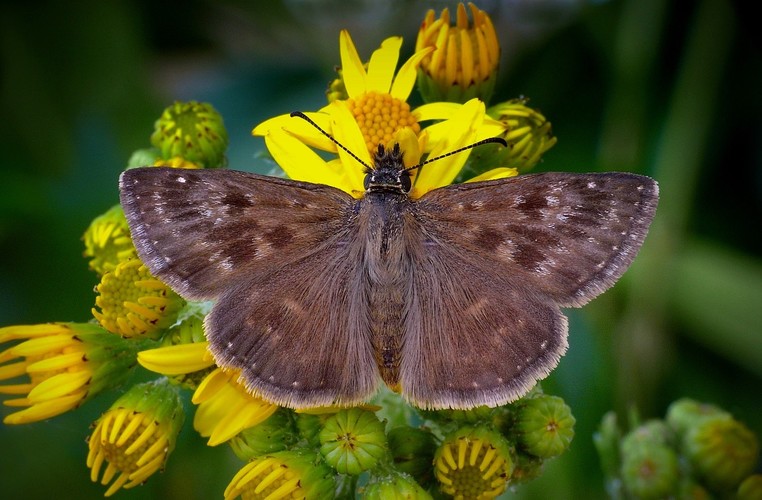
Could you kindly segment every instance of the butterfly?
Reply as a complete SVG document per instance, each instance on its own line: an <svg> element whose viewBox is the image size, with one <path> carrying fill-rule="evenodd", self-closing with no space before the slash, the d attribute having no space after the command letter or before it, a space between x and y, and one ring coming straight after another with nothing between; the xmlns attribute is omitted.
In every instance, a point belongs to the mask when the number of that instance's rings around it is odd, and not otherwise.
<svg viewBox="0 0 762 500"><path fill-rule="evenodd" d="M217 365L240 370L241 381L252 394L279 405L294 408L358 404L371 398L384 382L414 406L427 409L493 407L517 400L554 369L567 348L567 320L560 308L581 306L611 287L632 262L644 240L658 203L658 185L652 178L626 173L544 173L447 186L410 199L410 169L404 167L400 147L379 148L366 175L364 197L357 199L334 187L228 170L185 170L155 167L126 170L120 177L121 200L139 256L154 274L187 299L216 301L205 321L205 332Z"/></svg>

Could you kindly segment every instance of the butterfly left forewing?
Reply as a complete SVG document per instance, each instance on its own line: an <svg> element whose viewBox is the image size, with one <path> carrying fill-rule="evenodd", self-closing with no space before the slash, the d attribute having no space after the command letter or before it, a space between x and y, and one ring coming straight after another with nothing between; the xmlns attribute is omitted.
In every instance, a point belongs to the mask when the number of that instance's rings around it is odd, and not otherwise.
<svg viewBox="0 0 762 500"><path fill-rule="evenodd" d="M349 195L329 186L304 183L230 170L195 170L152 167L126 170L120 178L121 200L139 256L154 274L187 299L198 300L212 299L242 278L264 266L278 266L295 260L339 231L346 221L353 201Z"/></svg>

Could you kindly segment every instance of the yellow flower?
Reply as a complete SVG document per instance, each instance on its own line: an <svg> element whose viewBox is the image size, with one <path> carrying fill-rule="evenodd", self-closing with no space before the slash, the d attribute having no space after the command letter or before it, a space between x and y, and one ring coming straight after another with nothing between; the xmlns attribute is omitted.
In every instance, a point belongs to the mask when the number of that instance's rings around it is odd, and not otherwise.
<svg viewBox="0 0 762 500"><path fill-rule="evenodd" d="M445 439L435 453L434 464L436 477L443 492L456 498L488 499L497 497L505 491L513 466L508 444L500 434L484 428L462 427L452 435Z"/></svg>
<svg viewBox="0 0 762 500"><path fill-rule="evenodd" d="M13 326L0 328L0 345L15 341L22 341L0 352L0 383L22 377L26 380L15 384L0 385L0 394L16 395L21 397L4 401L5 406L25 408L5 417L4 424L23 424L51 418L77 407L87 399L104 389L116 386L129 377L135 364L137 345L114 336L94 324L60 323Z"/></svg>
<svg viewBox="0 0 762 500"><path fill-rule="evenodd" d="M104 496L110 496L121 488L128 489L140 484L162 467L173 449L184 418L181 401L176 388L168 383L165 378L154 382L136 385L114 403L111 408L97 421L95 429L88 441L89 447L87 465L91 470L91 481L98 481L103 465L107 464L100 481L104 485L111 483Z"/></svg>
<svg viewBox="0 0 762 500"><path fill-rule="evenodd" d="M159 166L175 168L194 169L199 169L203 168L203 167L193 162L187 160L180 156L176 156L165 160L160 158L154 161L153 166Z"/></svg>
<svg viewBox="0 0 762 500"><path fill-rule="evenodd" d="M267 499L316 498L314 499L332 498L335 494L335 484L332 471L326 466L318 462L316 456L307 452L291 451L281 451L254 459L242 468L231 481L224 493L225 500L241 497L246 500Z"/></svg>
<svg viewBox="0 0 762 500"><path fill-rule="evenodd" d="M420 51L426 48L436 48L433 52L425 56L419 67L419 89L426 102L441 101L464 102L474 97L478 97L484 101L488 101L494 88L500 54L500 48L494 27L488 15L473 4L469 3L472 21L470 26L465 6L461 2L457 9L456 23L451 27L449 10L445 7L437 20L434 10L429 10L421 26L416 43L416 50Z"/></svg>
<svg viewBox="0 0 762 500"><path fill-rule="evenodd" d="M92 308L92 314L104 328L113 333L126 337L150 336L154 337L160 334L160 330L171 326L177 318L178 313L184 302L176 293L163 283L152 276L146 266L138 259L131 259L117 265L113 271L104 275L96 289L99 294L96 298L96 308Z"/></svg>
<svg viewBox="0 0 762 500"><path fill-rule="evenodd" d="M137 257L136 250L131 239L128 225L121 205L116 205L93 220L83 236L85 247L84 256L90 258L89 267L101 275L111 271L121 262Z"/></svg>
<svg viewBox="0 0 762 500"><path fill-rule="evenodd" d="M366 164L370 164L379 144L388 147L392 142L400 143L406 167L416 165L425 153L431 158L471 144L476 141L501 134L506 129L503 124L486 116L484 104L475 98L465 104L447 103L430 103L411 110L407 102L416 77L416 66L433 48L426 48L417 52L395 72L402 40L398 37L389 38L372 54L366 70L347 32L342 30L340 41L343 80L349 98L345 100L335 100L316 113L305 113L308 117ZM364 168L348 153L304 120L281 114L254 127L253 134L264 136L270 154L292 179L331 185L358 197L363 193ZM415 176L411 197L417 197L432 189L451 183L469 157L467 151L446 158L413 172ZM339 154L337 158L326 161L310 148ZM421 127L421 122L438 121L426 127Z"/></svg>
<svg viewBox="0 0 762 500"><path fill-rule="evenodd" d="M208 445L215 446L231 439L243 430L263 422L275 412L278 407L248 393L244 386L238 382L240 373L236 370L224 371L218 367L207 373L198 385L191 401L198 406L194 418L194 427L201 436L209 438ZM140 352L138 358L141 365L150 370L167 375L175 375L211 369L215 364L207 348L208 342L195 343L164 347Z"/></svg>

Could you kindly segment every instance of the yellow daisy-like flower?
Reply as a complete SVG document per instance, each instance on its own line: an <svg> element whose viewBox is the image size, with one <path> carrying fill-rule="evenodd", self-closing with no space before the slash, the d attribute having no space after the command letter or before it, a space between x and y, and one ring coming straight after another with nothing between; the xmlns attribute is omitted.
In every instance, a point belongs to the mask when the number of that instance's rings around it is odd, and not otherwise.
<svg viewBox="0 0 762 500"><path fill-rule="evenodd" d="M209 438L208 445L215 446L224 443L243 430L263 422L277 410L277 406L249 394L239 381L239 371L235 370L225 371L217 367L206 375L198 386L191 401L198 406L194 419L194 427L201 436ZM213 366L214 362L208 350L208 342L197 343L165 347L139 352L138 361L147 369L168 375L175 375L208 369Z"/></svg>
<svg viewBox="0 0 762 500"><path fill-rule="evenodd" d="M121 262L137 257L136 250L131 239L128 225L121 205L116 205L93 220L83 236L85 247L84 256L90 258L89 267L101 275L111 271Z"/></svg>
<svg viewBox="0 0 762 500"><path fill-rule="evenodd" d="M420 28L416 43L416 51L431 47L436 49L424 58L419 68L419 88L426 102L445 100L443 101L464 102L476 96L488 102L494 88L500 54L500 49L495 29L489 16L473 4L469 3L472 21L470 25L465 6L461 3L457 7L456 23L451 27L449 10L445 7L437 20L435 10L429 10Z"/></svg>
<svg viewBox="0 0 762 500"><path fill-rule="evenodd" d="M487 429L463 427L451 436L445 439L436 452L434 460L436 477L443 492L456 498L483 499L495 498L505 491L513 466L508 444L498 433Z"/></svg>
<svg viewBox="0 0 762 500"><path fill-rule="evenodd" d="M12 326L0 328L0 345L15 341L19 342L0 352L0 382L8 382L18 378L25 379L18 383L0 384L0 394L22 396L4 401L5 406L25 408L3 418L5 424L23 424L46 419L66 412L77 407L90 397L104 388L116 386L131 374L131 369L135 364L135 346L92 324L53 323L49 324Z"/></svg>
<svg viewBox="0 0 762 500"><path fill-rule="evenodd" d="M290 451L282 451L254 459L242 468L231 481L224 493L224 498L228 500L240 497L246 500L266 499L271 500L278 499L333 498L335 491L335 484L332 471L326 466L317 462L317 457L306 452Z"/></svg>
<svg viewBox="0 0 762 500"><path fill-rule="evenodd" d="M166 285L151 275L147 267L138 259L132 259L121 263L111 272L104 275L95 290L100 294L96 298L96 308L92 308L92 314L104 328L111 332L125 337L152 336L159 334L161 329L171 326L175 321L184 301Z"/></svg>
<svg viewBox="0 0 762 500"><path fill-rule="evenodd" d="M402 39L398 37L389 38L372 54L366 70L347 31L341 31L340 42L343 81L349 98L345 100L335 100L316 113L305 113L308 117L366 164L372 164L372 156L380 145L387 147L393 142L400 143L406 167L416 165L425 152L431 157L447 153L480 140L500 135L505 129L505 125L487 116L483 102L473 99L465 104L447 103L430 103L412 110L406 102L413 88L418 64L433 48L425 48L417 52L396 71ZM268 150L291 179L331 185L358 197L363 193L364 168L349 154L304 120L282 114L254 127L253 134L264 136ZM432 189L451 183L469 157L466 151L442 159L435 164L415 170L411 197L417 197ZM339 154L338 158L325 162L312 148ZM426 127L420 125L426 121L438 121Z"/></svg>
<svg viewBox="0 0 762 500"><path fill-rule="evenodd" d="M176 388L163 379L155 382L137 385L116 401L112 406L98 421L94 431L88 440L89 450L87 465L91 470L91 480L96 482L101 475L100 483L104 485L111 483L104 496L110 496L121 488L128 489L140 484L162 467L173 449L184 418L181 401ZM102 472L103 464L107 464L106 468Z"/></svg>

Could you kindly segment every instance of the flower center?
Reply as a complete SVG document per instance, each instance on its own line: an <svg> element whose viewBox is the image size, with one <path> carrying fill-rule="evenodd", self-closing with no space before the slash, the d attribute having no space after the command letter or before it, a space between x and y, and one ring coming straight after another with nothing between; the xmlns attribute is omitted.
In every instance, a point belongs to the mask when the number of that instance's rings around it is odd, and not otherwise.
<svg viewBox="0 0 762 500"><path fill-rule="evenodd" d="M371 154L375 152L379 144L386 145L393 140L396 133L406 127L410 127L416 135L420 132L420 126L415 117L411 114L409 104L384 93L379 93L370 91L354 99L347 100L349 108L361 130L367 147Z"/></svg>

